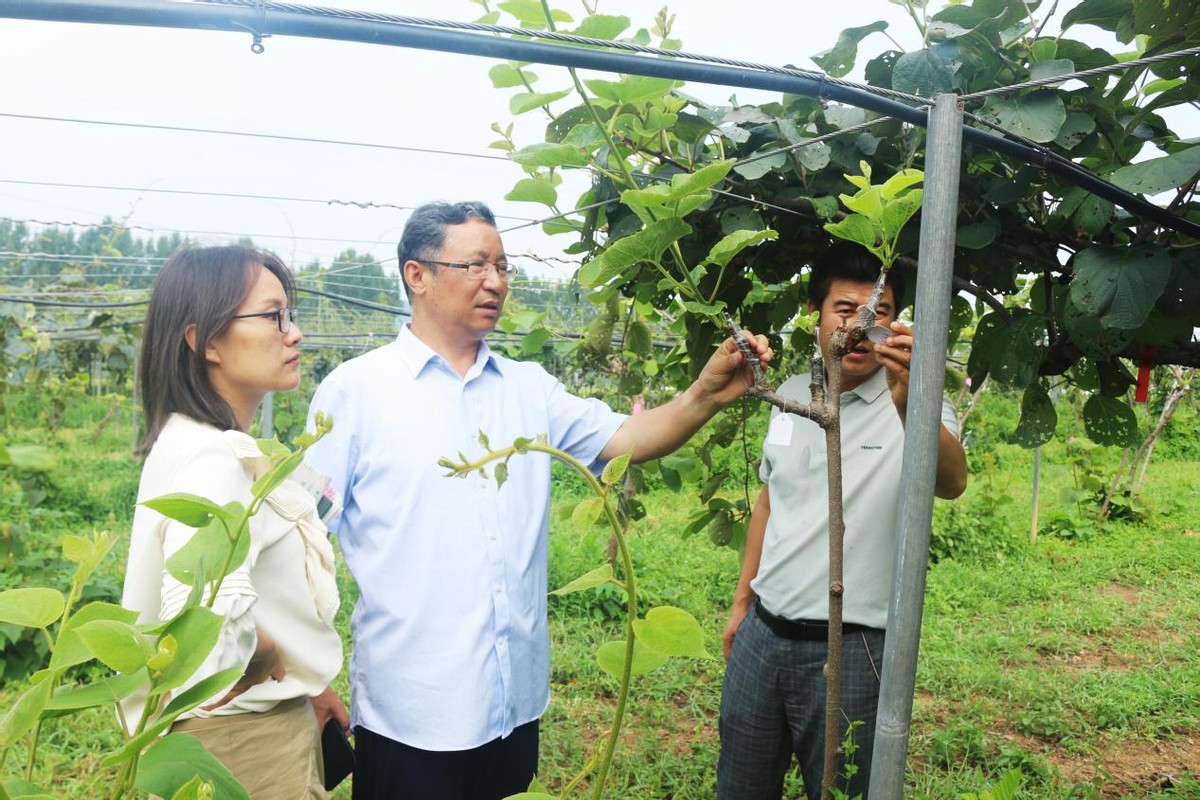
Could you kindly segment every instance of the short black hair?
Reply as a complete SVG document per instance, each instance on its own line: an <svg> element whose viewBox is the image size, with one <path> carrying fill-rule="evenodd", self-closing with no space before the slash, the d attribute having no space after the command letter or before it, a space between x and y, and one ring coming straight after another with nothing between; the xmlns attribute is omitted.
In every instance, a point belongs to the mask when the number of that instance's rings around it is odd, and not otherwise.
<svg viewBox="0 0 1200 800"><path fill-rule="evenodd" d="M400 279L409 301L412 297L411 290L404 278L404 264L411 260L419 261L437 258L445 244L447 226L462 224L472 220L478 220L496 228L495 216L486 204L477 201L453 202L435 201L420 206L413 211L406 224L397 247L398 261L401 274Z"/></svg>
<svg viewBox="0 0 1200 800"><path fill-rule="evenodd" d="M819 310L827 297L833 281L839 279L874 284L878 279L883 264L877 257L861 246L850 242L838 242L819 255L813 262L808 285L808 300L813 308ZM886 278L886 285L892 287L897 313L902 309L904 301L905 281L903 273L893 265Z"/></svg>

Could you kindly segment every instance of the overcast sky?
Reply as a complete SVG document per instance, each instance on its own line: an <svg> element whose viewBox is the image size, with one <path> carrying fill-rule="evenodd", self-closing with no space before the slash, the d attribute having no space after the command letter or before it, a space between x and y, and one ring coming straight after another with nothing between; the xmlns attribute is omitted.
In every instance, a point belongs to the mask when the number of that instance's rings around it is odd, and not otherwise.
<svg viewBox="0 0 1200 800"><path fill-rule="evenodd" d="M492 122L508 123L510 90L492 89L487 73L494 60L438 52L287 37L267 38L263 55L250 53L250 34L0 20L0 74L7 76L0 98L0 217L63 223L96 223L106 215L126 221L138 236L182 231L214 245L245 234L298 266L314 259L327 261L348 246L390 260L407 214L403 210L287 200L172 194L166 190L412 206L434 199L482 199L493 206L504 229L544 214L545 206L502 200L522 172L514 163L494 159ZM677 16L674 32L685 50L762 63L816 69L810 57L833 45L841 29L887 19L891 37L907 50L921 46L917 30L901 8L885 0L839 0L834 4L775 0L683 0L670 6ZM352 0L324 5L443 19L476 20L481 7L465 0ZM20 118L46 117L225 130L448 151L440 154ZM570 241L546 236L535 226L506 233L506 249L554 258ZM598 0L601 13L629 15L635 27L649 27L658 4L627 0ZM690 83L685 92L713 103L726 103L735 91L740 101L765 102L777 95ZM564 68L539 66L539 92L568 87ZM882 34L865 41L858 61L893 46ZM532 111L520 145L534 142L545 120ZM560 266L543 274L567 277L574 267ZM127 190L78 188L82 186L131 187Z"/></svg>

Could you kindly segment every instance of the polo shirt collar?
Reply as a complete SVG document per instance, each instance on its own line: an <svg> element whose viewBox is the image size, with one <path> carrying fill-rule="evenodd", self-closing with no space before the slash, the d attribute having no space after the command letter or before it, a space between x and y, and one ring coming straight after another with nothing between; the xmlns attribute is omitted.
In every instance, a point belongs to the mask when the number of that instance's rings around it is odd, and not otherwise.
<svg viewBox="0 0 1200 800"><path fill-rule="evenodd" d="M852 394L866 403L872 403L888 390L885 368L881 367L865 381L854 388L846 391L842 394Z"/></svg>
<svg viewBox="0 0 1200 800"><path fill-rule="evenodd" d="M431 362L436 363L446 369L450 369L448 362L427 344L414 334L408 324L404 324L395 342L401 360L412 377L417 378ZM467 373L466 380L470 380L489 368L502 374L501 362L491 350L486 341L481 341L475 364Z"/></svg>

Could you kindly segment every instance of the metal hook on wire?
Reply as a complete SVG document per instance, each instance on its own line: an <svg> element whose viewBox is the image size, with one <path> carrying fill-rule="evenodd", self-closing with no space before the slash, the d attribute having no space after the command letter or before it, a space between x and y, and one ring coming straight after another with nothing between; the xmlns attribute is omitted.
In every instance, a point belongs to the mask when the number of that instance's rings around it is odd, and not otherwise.
<svg viewBox="0 0 1200 800"><path fill-rule="evenodd" d="M250 27L238 22L232 23L238 26L244 28L250 32L253 38L251 46L251 50L255 55L262 54L265 50L263 43L263 39L271 37L271 34L261 32L265 25L265 17L266 13L265 0L257 0L255 6L258 12L258 22L257 27Z"/></svg>

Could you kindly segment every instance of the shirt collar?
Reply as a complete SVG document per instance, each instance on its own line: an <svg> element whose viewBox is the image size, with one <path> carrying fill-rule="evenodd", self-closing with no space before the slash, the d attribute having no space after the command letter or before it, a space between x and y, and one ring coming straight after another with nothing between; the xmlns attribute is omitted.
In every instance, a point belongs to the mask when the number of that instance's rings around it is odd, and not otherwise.
<svg viewBox="0 0 1200 800"><path fill-rule="evenodd" d="M888 390L885 367L881 367L865 381L854 388L848 390L842 394L852 394L867 403L872 403Z"/></svg>
<svg viewBox="0 0 1200 800"><path fill-rule="evenodd" d="M448 362L427 344L412 332L409 324L404 324L395 341L401 360L413 378L417 378L430 363L436 363L442 368L450 370ZM503 375L501 360L491 350L486 341L481 341L475 363L468 372L465 380L470 380L489 368Z"/></svg>

